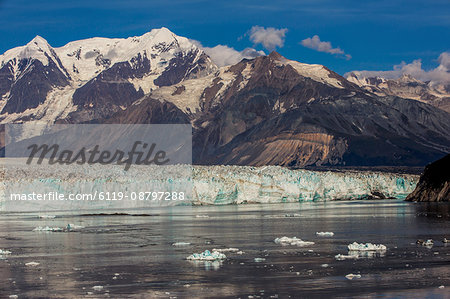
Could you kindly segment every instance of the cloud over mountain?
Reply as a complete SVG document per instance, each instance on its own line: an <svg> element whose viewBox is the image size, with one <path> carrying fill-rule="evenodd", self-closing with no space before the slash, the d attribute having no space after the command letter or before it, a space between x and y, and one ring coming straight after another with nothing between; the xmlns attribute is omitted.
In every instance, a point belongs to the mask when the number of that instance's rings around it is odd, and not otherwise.
<svg viewBox="0 0 450 299"><path fill-rule="evenodd" d="M422 63L421 59L417 59L410 63L407 63L403 61L399 64L393 66L393 70L385 71L359 71L360 74L365 77L382 77L388 79L395 79L405 74L410 75L415 78L425 82L430 81L438 83L442 83L446 84L450 83L450 52L442 52L438 58L439 64L435 69L425 70L422 68Z"/></svg>
<svg viewBox="0 0 450 299"><path fill-rule="evenodd" d="M252 48L246 48L242 51L238 51L233 48L226 45L218 45L214 47L204 47L199 41L191 40L191 41L203 50L212 60L216 65L220 67L228 65L236 64L245 58L250 59L265 55L264 51L258 51Z"/></svg>
<svg viewBox="0 0 450 299"><path fill-rule="evenodd" d="M321 52L329 53L330 54L341 55L347 59L347 60L351 59L351 55L347 54L341 49L339 47L335 48L332 47L331 42L323 41L321 41L319 36L317 35L312 36L314 37L304 39L299 43L305 47Z"/></svg>
<svg viewBox="0 0 450 299"><path fill-rule="evenodd" d="M284 28L280 29L277 29L273 27L269 27L265 28L260 26L253 26L250 30L249 35L249 39L255 44L261 44L265 48L270 51L275 50L277 47L280 48L284 46L285 36L288 30L288 29Z"/></svg>

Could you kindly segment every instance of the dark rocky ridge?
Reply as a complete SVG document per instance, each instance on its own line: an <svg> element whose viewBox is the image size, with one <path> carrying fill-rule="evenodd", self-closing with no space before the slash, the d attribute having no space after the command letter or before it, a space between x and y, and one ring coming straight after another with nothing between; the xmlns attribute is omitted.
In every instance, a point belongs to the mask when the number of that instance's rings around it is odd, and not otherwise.
<svg viewBox="0 0 450 299"><path fill-rule="evenodd" d="M450 201L450 153L443 158L428 165L426 167L415 189L411 194L407 196L406 201L431 202Z"/></svg>

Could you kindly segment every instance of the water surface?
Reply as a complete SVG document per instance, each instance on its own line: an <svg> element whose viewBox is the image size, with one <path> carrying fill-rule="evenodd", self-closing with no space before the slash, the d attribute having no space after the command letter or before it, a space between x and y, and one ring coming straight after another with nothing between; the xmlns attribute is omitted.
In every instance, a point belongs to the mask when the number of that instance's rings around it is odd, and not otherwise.
<svg viewBox="0 0 450 299"><path fill-rule="evenodd" d="M161 297L170 298L253 298L288 298L333 296L338 297L367 297L448 298L450 293L450 247L440 241L445 237L450 238L450 204L420 204L397 201L354 201L288 204L181 207L135 211L125 211L134 215L83 215L82 211L73 216L60 211L55 219L38 219L39 213L12 213L0 215L0 248L13 252L0 261L0 298L15 294L20 297L143 298ZM384 256L341 261L335 260L335 254L348 254L347 245L355 241L385 244L389 248ZM221 263L195 263L185 260L188 255L208 249L238 247L244 254L226 253L228 258ZM304 240L316 242L313 246L302 247L277 245L272 240L282 236L296 236ZM32 232L36 226L65 227L69 223L85 226L80 232ZM414 244L417 239L434 239L434 246L430 248ZM336 233L332 238L316 237L315 232L328 231ZM350 280L344 276L351 273L360 274L362 278ZM172 246L176 242L190 242L190 246ZM29 262L38 262L38 266L25 266ZM255 258L266 259L256 263Z"/></svg>

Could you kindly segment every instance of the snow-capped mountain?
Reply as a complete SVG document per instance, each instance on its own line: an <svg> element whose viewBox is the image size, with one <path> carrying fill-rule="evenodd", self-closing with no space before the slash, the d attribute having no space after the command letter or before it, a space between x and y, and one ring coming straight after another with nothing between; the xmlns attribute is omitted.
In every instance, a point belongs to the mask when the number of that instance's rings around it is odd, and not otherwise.
<svg viewBox="0 0 450 299"><path fill-rule="evenodd" d="M38 133L45 127L36 124L97 122L102 123L191 123L193 127L193 160L199 164L278 165L294 167L313 165L422 165L439 158L450 150L450 118L448 113L424 103L361 87L363 81L348 80L323 66L306 64L287 59L276 52L252 59L245 59L234 65L218 68L202 50L188 39L174 34L165 28L153 30L141 36L124 39L95 38L72 42L60 48L52 48L42 37L37 37L25 46L12 49L0 56L0 123L23 122L27 127L26 132L31 135Z"/></svg>
<svg viewBox="0 0 450 299"><path fill-rule="evenodd" d="M85 121L106 117L123 108L150 91L160 86L171 85L185 79L204 76L216 70L216 66L204 52L186 38L177 36L166 28L153 30L141 36L122 39L94 38L71 42L62 47L52 48L43 37L37 36L26 45L9 50L0 56L0 74L1 118L3 123L38 120L48 122L65 119L74 122Z"/></svg>
<svg viewBox="0 0 450 299"><path fill-rule="evenodd" d="M361 74L361 72L355 71L347 74L346 77L347 80L356 84L372 93L382 96L387 95L397 96L410 99L418 100L430 104L446 111L450 113L450 84L445 85L441 83L428 82L424 82L414 78L412 76L405 74L396 79L388 79L380 77L366 77Z"/></svg>

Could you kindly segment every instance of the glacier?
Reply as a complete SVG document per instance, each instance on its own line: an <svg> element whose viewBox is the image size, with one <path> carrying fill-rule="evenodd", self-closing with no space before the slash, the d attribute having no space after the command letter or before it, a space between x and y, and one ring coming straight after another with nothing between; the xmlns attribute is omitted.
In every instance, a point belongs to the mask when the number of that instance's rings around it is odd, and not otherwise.
<svg viewBox="0 0 450 299"><path fill-rule="evenodd" d="M91 165L86 169L79 169L74 166L69 169L56 165L38 166L9 163L2 171L0 185L0 211L10 211L6 206L7 201L5 190L8 188L12 190L48 192L50 191L79 193L86 192L86 182L90 183L88 191L108 192L138 190L132 188L164 188L168 191L175 191L181 188L189 189L190 200L167 203L159 203L159 205L217 205L259 203L279 203L342 200L351 200L377 198L381 193L385 198L403 199L413 191L419 179L418 175L368 171L327 171L295 170L277 166L252 167L248 166L206 166L174 165L161 167L134 165L127 173L118 165ZM91 201L81 207L72 202L58 208L70 210L84 208L89 210L115 208L139 208L137 200L132 204L128 201ZM55 203L42 201L33 201L35 209L44 212L57 210Z"/></svg>

